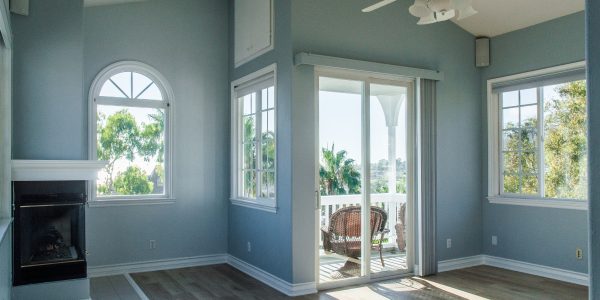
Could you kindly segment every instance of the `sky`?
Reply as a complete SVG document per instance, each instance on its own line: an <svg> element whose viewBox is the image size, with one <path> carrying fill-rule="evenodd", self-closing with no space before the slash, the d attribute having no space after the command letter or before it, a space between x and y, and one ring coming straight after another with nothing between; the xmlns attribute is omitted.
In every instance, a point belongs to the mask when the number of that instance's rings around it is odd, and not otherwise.
<svg viewBox="0 0 600 300"><path fill-rule="evenodd" d="M360 165L362 160L361 157L361 129L362 125L361 114L361 96L358 94L319 91L319 143L320 147L331 147L334 143L336 151L345 150L349 153L346 157L354 159ZM382 159L388 159L388 129L386 125L383 110L376 97L371 97L370 112L371 110L371 149L371 163L376 162ZM397 157L406 160L406 103L403 103L399 113L400 115L396 131L397 143L396 151Z"/></svg>

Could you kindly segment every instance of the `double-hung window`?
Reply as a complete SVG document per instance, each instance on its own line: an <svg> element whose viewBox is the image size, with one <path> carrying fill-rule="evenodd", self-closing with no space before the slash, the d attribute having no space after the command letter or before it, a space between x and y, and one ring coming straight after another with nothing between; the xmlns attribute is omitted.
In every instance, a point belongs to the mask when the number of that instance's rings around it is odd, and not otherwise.
<svg viewBox="0 0 600 300"><path fill-rule="evenodd" d="M256 72L232 83L232 149L233 153L232 172L232 203L275 212L276 202L276 118L275 65Z"/></svg>
<svg viewBox="0 0 600 300"><path fill-rule="evenodd" d="M586 88L585 79L585 66L582 62L488 81L489 100L488 104L489 118L489 198L491 202L498 203L583 209L587 208L587 188Z"/></svg>
<svg viewBox="0 0 600 300"><path fill-rule="evenodd" d="M95 203L135 204L168 201L172 201L171 184L171 146L170 122L173 97L165 79L154 68L138 62L118 62L101 71L90 88L90 158L107 161L106 167L100 172L98 179L92 187Z"/></svg>

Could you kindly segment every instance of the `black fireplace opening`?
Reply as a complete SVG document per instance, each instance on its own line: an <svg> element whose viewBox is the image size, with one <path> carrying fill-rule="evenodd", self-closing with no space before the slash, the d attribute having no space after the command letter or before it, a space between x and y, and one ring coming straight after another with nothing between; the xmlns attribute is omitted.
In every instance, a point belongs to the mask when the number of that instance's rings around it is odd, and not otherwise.
<svg viewBox="0 0 600 300"><path fill-rule="evenodd" d="M87 267L85 253L85 221L86 181L34 181L30 182L13 182L14 220L13 269L14 267L13 286L70 279L87 278Z"/></svg>

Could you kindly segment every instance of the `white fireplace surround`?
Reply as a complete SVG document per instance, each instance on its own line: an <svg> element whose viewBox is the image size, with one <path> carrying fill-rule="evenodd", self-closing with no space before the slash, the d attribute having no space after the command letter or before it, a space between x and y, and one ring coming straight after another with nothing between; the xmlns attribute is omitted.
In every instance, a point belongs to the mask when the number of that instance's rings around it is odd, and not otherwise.
<svg viewBox="0 0 600 300"><path fill-rule="evenodd" d="M12 181L53 181L76 180L96 180L98 171L105 167L108 161L76 160L12 160Z"/></svg>

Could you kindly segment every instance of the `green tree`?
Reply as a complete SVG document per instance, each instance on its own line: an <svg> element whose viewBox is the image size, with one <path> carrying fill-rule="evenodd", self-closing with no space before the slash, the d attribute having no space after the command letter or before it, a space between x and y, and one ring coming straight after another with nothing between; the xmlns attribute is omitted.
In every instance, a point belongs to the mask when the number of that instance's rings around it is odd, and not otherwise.
<svg viewBox="0 0 600 300"><path fill-rule="evenodd" d="M584 199L586 195L587 180L586 176L587 154L586 123L586 88L585 81L575 81L557 88L561 99L554 99L546 102L544 109L547 115L544 125L545 133L545 141L544 145L546 170L545 177L545 196L552 198L565 198Z"/></svg>
<svg viewBox="0 0 600 300"><path fill-rule="evenodd" d="M504 175L504 191L510 193L536 194L539 190L538 167L538 160L543 158L545 163L544 177L545 197L552 198L566 198L581 199L585 198L587 181L586 176L587 153L586 132L586 90L585 81L578 81L558 86L557 91L559 96L555 99L546 99L544 106L544 158L537 157L537 131L538 123L537 118L524 120L523 124L507 124L508 130L504 129L504 149L503 153ZM523 175L520 179L519 174Z"/></svg>
<svg viewBox="0 0 600 300"><path fill-rule="evenodd" d="M98 188L99 192L106 194L114 192L114 167L116 162L121 158L125 158L131 161L135 158L135 154L137 150L141 145L140 140L140 130L134 117L125 109L115 113L107 118L105 114L99 113L97 120L97 128L98 136L97 155L98 159L108 161L105 169L107 176L104 184Z"/></svg>
<svg viewBox="0 0 600 300"><path fill-rule="evenodd" d="M97 124L98 143L97 148L97 156L99 160L105 160L109 163L105 168L107 175L104 183L98 185L98 193L107 195L116 193L124 195L139 194L147 194L153 192L154 188L162 187L164 182L164 169L162 165L164 158L164 111L156 109L156 113L147 115L152 121L147 124L138 124L135 118L126 108L107 117L104 113L98 113ZM133 162L136 157L140 157L148 162L154 157L158 163L155 167L153 174L149 177L139 168L130 166L125 172L115 175L115 165L121 158Z"/></svg>
<svg viewBox="0 0 600 300"><path fill-rule="evenodd" d="M125 172L119 174L115 180L114 185L116 192L123 195L129 195L148 194L153 191L153 183L148 180L148 175L144 171L139 168L135 166L129 166Z"/></svg>
<svg viewBox="0 0 600 300"><path fill-rule="evenodd" d="M347 158L347 152L343 150L336 152L334 144L330 149L326 148L322 148L322 158L319 171L320 177L320 191L321 195L333 195L356 194L360 194L361 184L361 178L360 173L354 159Z"/></svg>

